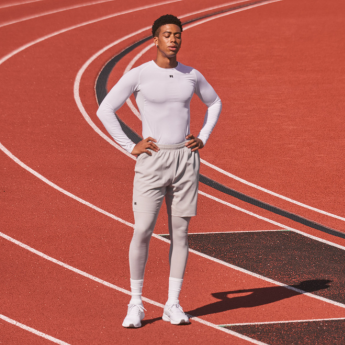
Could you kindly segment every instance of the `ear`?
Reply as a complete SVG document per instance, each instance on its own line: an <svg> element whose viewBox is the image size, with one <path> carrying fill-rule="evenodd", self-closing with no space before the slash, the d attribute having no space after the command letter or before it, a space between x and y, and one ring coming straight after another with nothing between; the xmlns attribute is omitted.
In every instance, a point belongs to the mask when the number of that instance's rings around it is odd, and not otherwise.
<svg viewBox="0 0 345 345"><path fill-rule="evenodd" d="M154 44L157 46L158 46L158 37L154 36L156 37L153 37Z"/></svg>

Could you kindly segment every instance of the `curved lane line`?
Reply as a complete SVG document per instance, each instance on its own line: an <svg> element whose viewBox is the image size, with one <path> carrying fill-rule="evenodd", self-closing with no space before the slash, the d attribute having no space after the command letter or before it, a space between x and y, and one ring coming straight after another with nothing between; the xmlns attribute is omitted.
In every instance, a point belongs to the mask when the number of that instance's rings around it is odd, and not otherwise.
<svg viewBox="0 0 345 345"><path fill-rule="evenodd" d="M212 257L192 249L189 249L190 252L204 258L248 275L288 289L296 292L327 303L336 306L340 307L345 309L345 304L338 302L316 295L304 291L291 286L289 286L261 275ZM122 219L80 198L58 186L34 170L29 167L15 156L0 143L0 149L8 156L23 168L41 180L62 193L83 204L101 213L126 225L132 228L135 228L133 224ZM0 232L0 236L44 258L82 275L125 293L130 295L130 292L124 289L118 287L70 266L48 256L14 239L7 235ZM305 234L294 229L290 228L278 223L231 204L202 192L199 193L228 206L258 218L275 224L289 230L305 235ZM333 243L328 241L313 237L314 236L306 235L319 241L336 247L345 251L345 247ZM170 241L156 234L152 234L153 237L161 241L169 244ZM159 306L159 304L154 304Z"/></svg>
<svg viewBox="0 0 345 345"><path fill-rule="evenodd" d="M100 284L104 285L117 291L121 292L130 296L131 292L99 278L76 268L60 261L41 252L1 232L0 233L0 237L1 237L31 252L45 259L58 265L75 273L79 274ZM199 318L192 316L193 320L210 327L223 332L248 341L254 344L261 345L268 345L261 342L243 335L234 331L229 330L225 328L220 327L217 325ZM148 298L142 297L143 301L161 308L164 309L164 305ZM57 343L63 345L70 345L60 341L60 342L54 341ZM10 320L4 320L9 322L14 320L8 319ZM16 325L20 327L17 323ZM1 313L0 316L1 319Z"/></svg>
<svg viewBox="0 0 345 345"><path fill-rule="evenodd" d="M86 111L83 105L81 100L79 91L81 79L83 74L90 64L100 55L109 48L114 46L126 38L136 35L136 32L134 32L120 39L113 42L89 58L84 64L78 72L75 79L74 88L74 97L77 105L80 111L84 118L95 131L110 144L125 154L132 159L137 160L134 156L130 154L121 147L117 143L112 140L99 129L92 120ZM295 232L321 242L326 243L332 246L345 250L345 247L334 243L303 232L280 223L271 220L236 206L199 190L198 193L220 203L238 210L270 223ZM217 17L221 17L225 15L228 15L235 12L218 15ZM138 31L142 32L148 28L144 28ZM280 0L274 0L271 2L282 1ZM263 5L262 4L258 5L255 5L255 7ZM207 21L208 21L214 18L208 18ZM253 8L251 7L247 7L246 9ZM191 24L194 26L196 24Z"/></svg>
<svg viewBox="0 0 345 345"><path fill-rule="evenodd" d="M132 159L137 160L134 156L130 154L114 141L106 135L97 127L88 114L85 109L80 98L79 90L80 86L81 79L83 74L90 64L101 54L109 48L114 46L125 39L133 36L137 33L145 30L149 27L147 27L132 33L122 38L111 43L96 53L87 60L78 72L75 79L74 88L74 97L77 105L80 111L84 118L93 129L103 138L110 144L125 154ZM253 213L226 202L221 199L216 198L210 195L199 190L198 193L203 195L213 200L223 204L227 206L232 207L240 211L251 215L258 218L266 221L275 225L277 225L318 241L321 242L326 243L332 246L341 246L337 248L345 249L345 247L339 245L329 241L321 239L317 237L289 227L264 217L262 217ZM207 21L230 14L235 12L228 13L224 13L211 18L204 20ZM236 12L251 8L251 7L246 7L248 8L236 10ZM185 29L189 29L192 25L194 26L197 24L192 24ZM254 7L261 6L264 4L261 4L252 6ZM274 0L271 2L276 2L282 0ZM267 4L272 3L268 2Z"/></svg>
<svg viewBox="0 0 345 345"><path fill-rule="evenodd" d="M34 45L47 39L76 28L124 14L140 10L175 2L183 0L173 0L141 7L117 13L86 22L63 29L42 37L26 44L13 51L0 59L0 65L1 65L16 54ZM127 222L122 219L103 210L80 198L61 188L23 163L0 143L0 149L18 164L31 173L49 185L66 195L94 209L99 212L111 217L112 218L133 228L133 224ZM214 324L199 318L193 317L194 320L205 325L232 335L258 345L265 345L265 344L232 331L223 329ZM0 236L9 240L23 247L31 248L4 234L0 233ZM71 269L72 267L47 256L45 257L48 258L52 261L61 265L66 268ZM156 305L164 307L158 303L143 297L146 302ZM123 290L124 293L130 294L129 291L119 288L114 285L111 287ZM171 243L170 242L156 235L154 236L165 242ZM80 274L85 273L79 270L75 269ZM31 251L36 252L36 254L41 253L32 249ZM99 279L93 276L93 280ZM40 256L45 256L42 252ZM88 278L92 277L90 274Z"/></svg>
<svg viewBox="0 0 345 345"><path fill-rule="evenodd" d="M61 345L71 345L67 343L51 336L39 331L32 328L16 321L12 319L7 317L4 315L0 314L0 319L1 319L13 325L23 329L36 335L42 337L55 343ZM1 232L0 235L1 237Z"/></svg>
<svg viewBox="0 0 345 345"><path fill-rule="evenodd" d="M9 157L26 170L52 187L58 190L64 194L99 212L133 228L134 225L108 212L103 210L92 204L76 196L53 183L37 172L26 165L15 156L5 147L0 142L0 149ZM218 263L222 265L230 267L236 270L280 286L284 286L289 289L293 290L297 292L339 307L345 308L345 304L337 302L315 295L306 292L292 287L286 286L281 283L241 268L224 262L191 249L190 250L191 252L197 255ZM287 227L284 225L273 221L269 219L255 214L200 191L199 193L223 204L268 222L296 232L319 241L341 249L345 251L345 247L326 240L321 239L317 237L309 235L292 228ZM29 47L46 39L81 26L96 22L103 19L100 19L87 22L58 31L40 38L25 45L20 47L4 57L0 61L0 65L13 56ZM31 251L35 251L36 254L41 252L36 251L14 239L4 234L0 233L0 236L9 240ZM164 242L169 243L171 242L155 234L151 235ZM110 143L115 147L118 145L107 137ZM199 322L206 324L211 324L201 319ZM123 12L112 15L113 17L124 13ZM77 96L80 101L79 90L77 90ZM130 292L126 290L121 292L127 291L128 294ZM176 1L168 1L172 3ZM46 254L41 253L41 256ZM126 11L127 14L130 11ZM62 263L60 264L67 265Z"/></svg>
<svg viewBox="0 0 345 345"><path fill-rule="evenodd" d="M20 18L16 20L2 23L0 23L0 28L25 21L53 14L61 12L84 7L100 4L107 2L116 1L114 0L103 0L99 1L95 1L78 5L76 5L55 10L40 13L36 15ZM181 0L176 0L179 1L183 1Z"/></svg>
<svg viewBox="0 0 345 345"><path fill-rule="evenodd" d="M262 191L269 194L284 200L297 205L328 216L334 218L345 221L345 218L314 207L308 205L295 200L274 192L250 182L226 171L208 162L201 158L201 162L207 166L231 178L249 186ZM133 66L137 60L151 48L154 47L154 44L150 44L137 54L130 62L126 68L124 74L128 72ZM141 120L141 116L139 112L130 99L127 99L126 103L133 113ZM184 29L184 31L194 26L200 25L207 21L211 20L211 17L209 19L192 24ZM230 13L236 13L235 12Z"/></svg>
<svg viewBox="0 0 345 345"><path fill-rule="evenodd" d="M148 9L154 7L181 1L183 0L171 0L163 2L157 3L151 5L143 6L119 12L92 20L88 21L56 31L52 33L30 42L18 48L0 59L0 66L9 59L20 52L38 43L50 38L58 35L65 32L81 27L101 21L122 15L131 13L142 10Z"/></svg>
<svg viewBox="0 0 345 345"><path fill-rule="evenodd" d="M23 5L32 3L42 1L44 0L30 0L32 1L21 2L15 3L11 3L3 5L0 6L0 9L7 8L15 6Z"/></svg>
<svg viewBox="0 0 345 345"><path fill-rule="evenodd" d="M245 323L227 324L217 325L221 327L236 326L257 325L276 324L295 323L314 322L331 321L344 320L345 322L345 317L343 318L335 318L315 319L298 320L280 321L275 321L263 322Z"/></svg>

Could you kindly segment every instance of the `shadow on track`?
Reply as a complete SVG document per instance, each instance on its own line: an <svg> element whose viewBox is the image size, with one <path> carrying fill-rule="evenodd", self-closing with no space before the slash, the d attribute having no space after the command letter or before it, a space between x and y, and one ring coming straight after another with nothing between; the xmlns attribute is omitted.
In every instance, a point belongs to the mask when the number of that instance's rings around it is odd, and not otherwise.
<svg viewBox="0 0 345 345"><path fill-rule="evenodd" d="M212 296L219 300L219 301L188 311L188 314L199 317L200 316L219 313L234 309L255 307L272 303L299 295L301 294L287 288L291 287L296 288L305 292L312 292L326 289L330 287L331 280L308 280L302 282L297 285L278 286L261 288L244 290L231 291L212 293ZM230 294L247 294L243 296L231 297Z"/></svg>

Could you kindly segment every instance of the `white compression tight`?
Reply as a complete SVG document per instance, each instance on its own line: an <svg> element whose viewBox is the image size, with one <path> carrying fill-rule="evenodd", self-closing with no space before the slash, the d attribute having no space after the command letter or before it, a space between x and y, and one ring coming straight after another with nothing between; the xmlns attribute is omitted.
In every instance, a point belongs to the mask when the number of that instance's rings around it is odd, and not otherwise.
<svg viewBox="0 0 345 345"><path fill-rule="evenodd" d="M153 214L140 212L134 212L135 224L133 237L130 245L129 256L131 279L136 280L143 279L146 264L148 256L149 244L157 218L157 214ZM169 231L171 242L169 254L170 272L170 277L181 279L183 279L188 256L188 228L190 217L181 217L169 216Z"/></svg>

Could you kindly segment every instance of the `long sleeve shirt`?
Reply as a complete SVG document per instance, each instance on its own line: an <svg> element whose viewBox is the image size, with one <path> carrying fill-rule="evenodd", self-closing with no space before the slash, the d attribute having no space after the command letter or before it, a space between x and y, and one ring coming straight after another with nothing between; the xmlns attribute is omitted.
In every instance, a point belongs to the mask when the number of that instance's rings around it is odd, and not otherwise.
<svg viewBox="0 0 345 345"><path fill-rule="evenodd" d="M219 117L222 106L221 101L212 87L200 72L193 68L179 63L176 68L165 69L158 66L154 61L150 61L126 73L110 91L101 104L97 112L99 118L114 140L126 150L131 153L135 145L123 131L118 120L114 114L133 93L142 118L142 134L143 138L151 137L157 140L157 144L176 144L186 141L185 137L190 133L190 103L194 92L208 108L204 120L203 126L198 136L205 145Z"/></svg>

